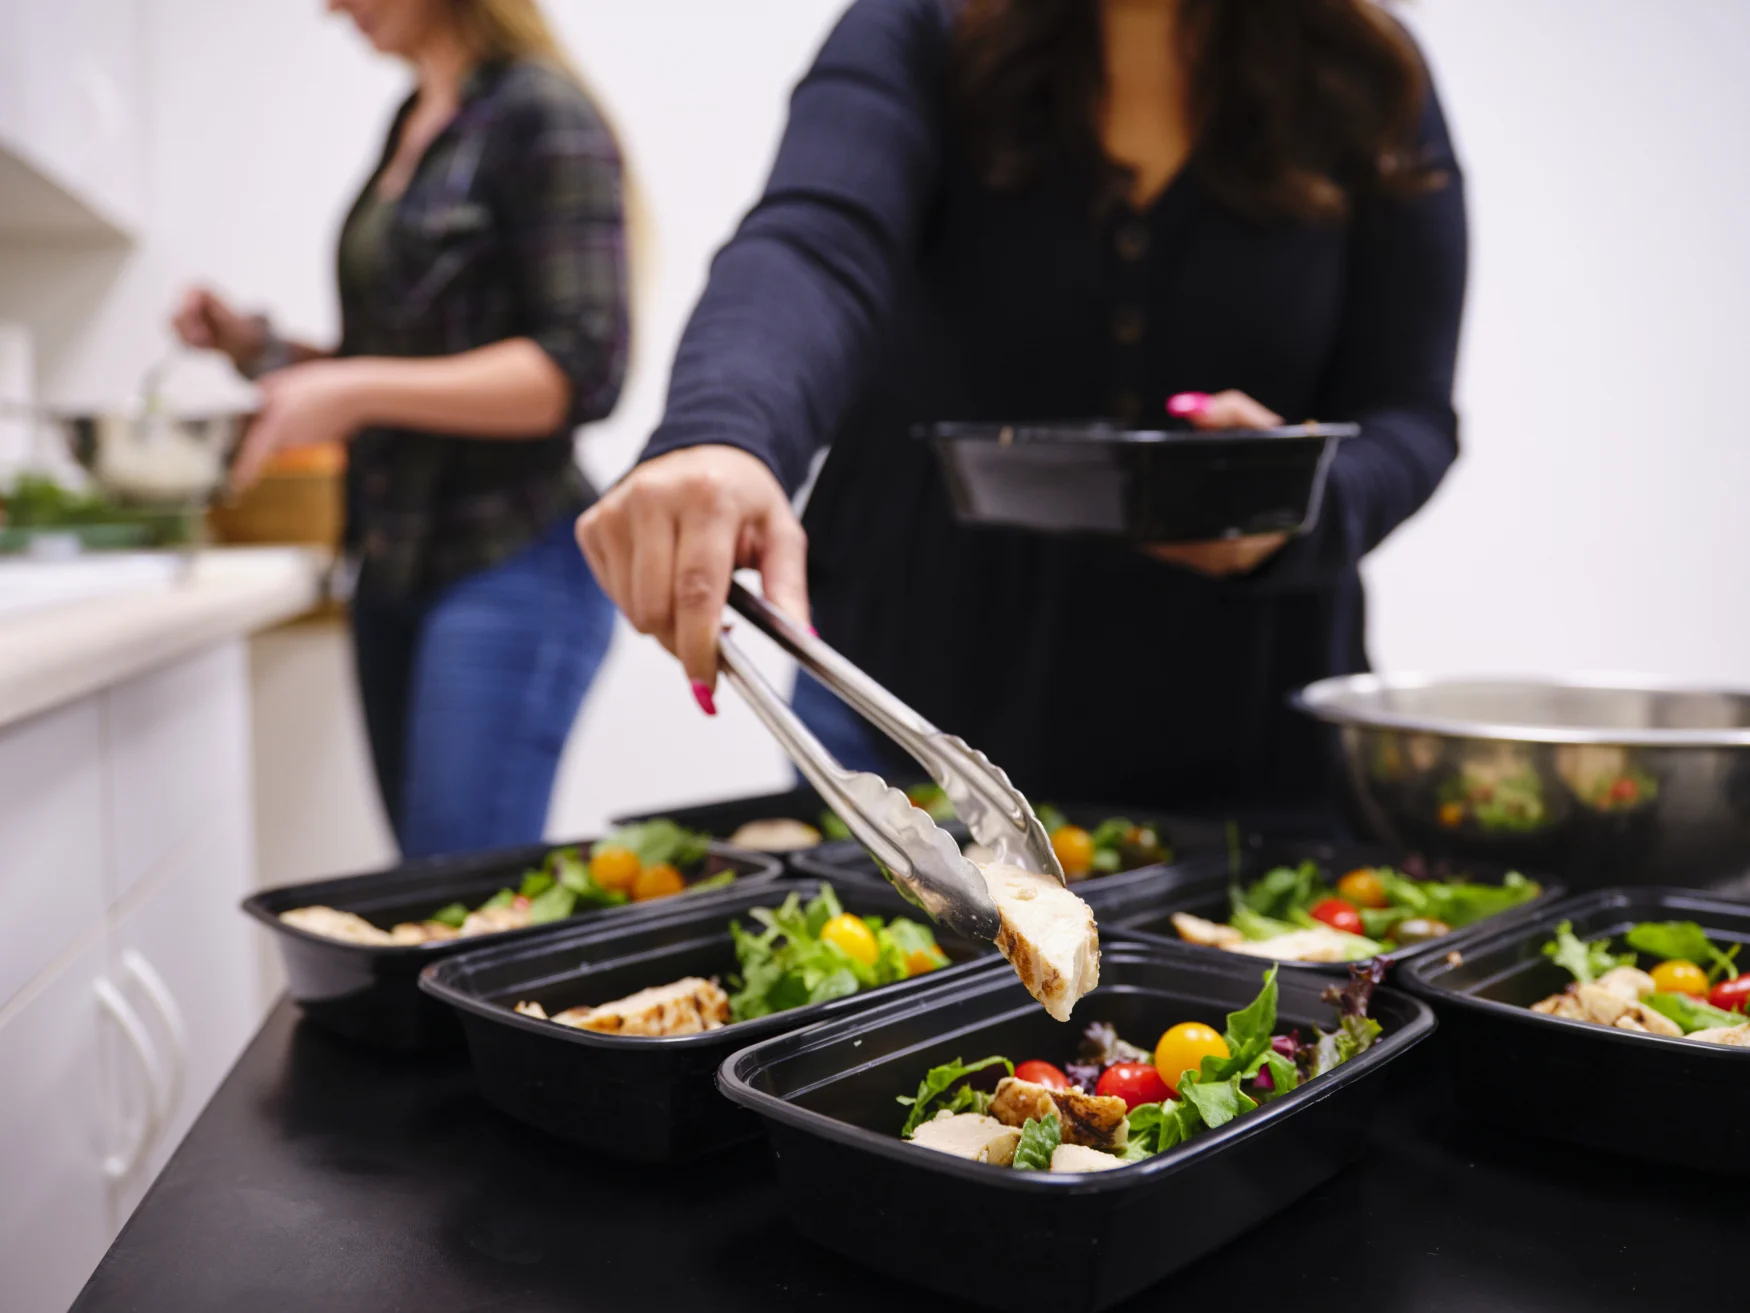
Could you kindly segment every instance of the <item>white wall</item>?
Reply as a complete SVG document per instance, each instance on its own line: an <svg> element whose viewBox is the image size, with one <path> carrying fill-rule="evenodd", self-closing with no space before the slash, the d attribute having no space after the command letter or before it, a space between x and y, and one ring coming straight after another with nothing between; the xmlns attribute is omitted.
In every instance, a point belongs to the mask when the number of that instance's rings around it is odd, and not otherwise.
<svg viewBox="0 0 1750 1313"><path fill-rule="evenodd" d="M1471 184L1474 266L1460 387L1467 453L1432 506L1370 561L1373 654L1382 667L1448 669L1634 668L1750 682L1750 518L1732 513L1750 478L1750 451L1734 432L1737 363L1750 355L1750 322L1734 308L1750 285L1750 255L1736 231L1750 198L1750 89L1731 63L1750 43L1750 7L1737 0L1422 0L1407 10L1436 67ZM0 249L0 319L22 317L36 328L47 397L91 402L121 398L165 344L162 319L177 288L197 276L319 338L335 329L330 257L338 216L372 159L403 79L311 0L151 0L153 103L149 237L135 249ZM657 417L671 348L714 248L758 189L789 90L842 0L550 0L548 8L627 135L657 224L656 276L641 307L640 351L621 411L586 438L586 462L599 477L621 469ZM677 669L647 642L623 633L572 744L553 818L556 831L579 833L617 809L781 784L786 768L731 696L714 724L696 714ZM176 383L192 397L231 387L218 368L198 367Z"/></svg>

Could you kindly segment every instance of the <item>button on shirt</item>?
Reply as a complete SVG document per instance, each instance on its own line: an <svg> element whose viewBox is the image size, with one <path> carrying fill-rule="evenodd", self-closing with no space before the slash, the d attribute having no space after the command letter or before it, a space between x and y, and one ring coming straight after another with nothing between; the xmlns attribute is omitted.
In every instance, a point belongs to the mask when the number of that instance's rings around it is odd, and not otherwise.
<svg viewBox="0 0 1750 1313"><path fill-rule="evenodd" d="M1033 796L1190 808L1303 806L1322 795L1326 763L1312 727L1287 707L1289 691L1317 677L1366 667L1358 560L1429 497L1457 452L1451 387L1465 276L1463 193L1437 102L1429 95L1419 143L1447 185L1411 202L1360 199L1344 224L1254 223L1227 209L1200 182L1195 161L1143 212L1104 202L1097 179L1061 172L1020 190L993 192L968 168L946 105L951 13L939 0L861 0L848 11L801 85L765 195L718 258L675 360L666 415L646 455L704 442L735 444L765 459L791 488L801 485L817 448L832 444L807 508L814 620L825 637L934 721L984 749ZM1155 427L1171 394L1238 388L1284 416L1359 422L1363 432L1336 456L1319 526L1244 579L1214 580L1157 561L1130 544L958 525L931 449L908 435L917 421L1099 418Z"/></svg>

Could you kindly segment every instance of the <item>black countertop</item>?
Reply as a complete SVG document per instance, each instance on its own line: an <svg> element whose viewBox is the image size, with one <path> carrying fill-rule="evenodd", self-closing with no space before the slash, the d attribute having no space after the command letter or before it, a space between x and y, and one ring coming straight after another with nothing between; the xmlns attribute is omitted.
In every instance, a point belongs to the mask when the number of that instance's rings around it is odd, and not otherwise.
<svg viewBox="0 0 1750 1313"><path fill-rule="evenodd" d="M281 1003L202 1115L76 1301L74 1313L275 1313L279 1310L542 1313L548 1310L871 1311L954 1307L950 1302L872 1273L796 1237L780 1218L764 1144L753 1143L695 1164L657 1169L602 1161L506 1119L481 1101L460 1055L411 1059L379 1055L328 1036ZM1406 1060L1370 1157L1242 1239L1137 1297L1125 1309L1507 1310L1512 1313L1737 1307L1745 1288L1739 1256L1750 1209L1733 1183L1476 1129L1453 1118L1444 1098L1437 1036ZM1684 1116L1682 1089L1646 1116ZM1512 1073L1501 1072L1500 1098L1514 1099Z"/></svg>

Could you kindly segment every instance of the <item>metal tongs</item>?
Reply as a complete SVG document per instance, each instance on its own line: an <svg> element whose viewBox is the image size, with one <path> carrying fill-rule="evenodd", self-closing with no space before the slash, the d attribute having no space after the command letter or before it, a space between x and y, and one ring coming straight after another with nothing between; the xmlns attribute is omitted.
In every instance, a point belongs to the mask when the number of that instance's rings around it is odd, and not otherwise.
<svg viewBox="0 0 1750 1313"><path fill-rule="evenodd" d="M719 659L724 673L821 796L884 867L900 892L935 918L971 939L995 940L1000 928L1000 916L982 875L962 854L958 844L900 791L873 773L846 770L805 726L726 632L719 635ZM1041 821L1004 772L959 738L942 732L816 636L802 628L739 583L733 583L728 605L775 641L803 667L911 755L942 788L975 839L1000 861L1064 880L1064 874Z"/></svg>

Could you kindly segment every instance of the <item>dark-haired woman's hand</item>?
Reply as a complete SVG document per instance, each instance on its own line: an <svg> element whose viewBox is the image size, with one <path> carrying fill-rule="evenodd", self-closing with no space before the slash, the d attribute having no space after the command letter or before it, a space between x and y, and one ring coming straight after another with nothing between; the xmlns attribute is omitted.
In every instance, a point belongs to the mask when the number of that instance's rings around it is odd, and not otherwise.
<svg viewBox="0 0 1750 1313"><path fill-rule="evenodd" d="M1275 533L1199 542L1150 545L1146 550L1156 559L1217 578L1250 573L1287 543L1287 534ZM1171 413L1189 421L1196 428L1208 430L1235 428L1268 428L1280 426L1284 419L1241 391L1229 390L1214 394L1182 393L1170 399L1166 406Z"/></svg>
<svg viewBox="0 0 1750 1313"><path fill-rule="evenodd" d="M745 567L760 570L767 599L799 622L807 625L806 536L783 487L764 462L738 448L706 444L668 453L639 465L578 520L577 540L600 584L639 632L654 636L681 660L702 708L711 713L717 668L717 639L734 569Z"/></svg>

